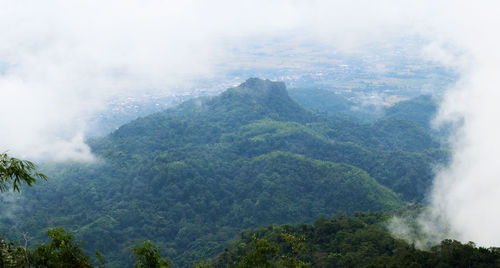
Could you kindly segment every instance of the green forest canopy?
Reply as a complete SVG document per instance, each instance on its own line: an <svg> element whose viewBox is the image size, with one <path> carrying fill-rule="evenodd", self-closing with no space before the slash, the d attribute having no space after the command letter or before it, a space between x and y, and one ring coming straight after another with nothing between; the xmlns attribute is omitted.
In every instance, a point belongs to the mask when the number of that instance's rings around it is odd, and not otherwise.
<svg viewBox="0 0 500 268"><path fill-rule="evenodd" d="M26 189L22 197L23 209L18 211L15 219L8 219L0 223L0 231L18 239L21 233L9 232L14 224L18 230L28 231L33 237L33 244L45 243L44 229L56 226L65 226L77 239L86 241L85 250L99 249L109 267L122 267L134 262L130 249L135 241L150 240L163 249L175 265L186 266L219 253L241 230L271 224L289 224L310 223L320 217L331 217L339 211L352 215L357 211L391 210L410 202L421 201L431 182L433 164L445 161L448 154L423 127L403 119L385 119L371 123L362 123L346 120L330 120L305 109L290 98L283 83L257 79L250 79L241 85L227 90L219 96L185 102L176 108L132 121L106 137L91 139L89 143L93 152L101 161L91 164L71 163L44 167L44 172L50 176L50 181L36 188Z"/></svg>

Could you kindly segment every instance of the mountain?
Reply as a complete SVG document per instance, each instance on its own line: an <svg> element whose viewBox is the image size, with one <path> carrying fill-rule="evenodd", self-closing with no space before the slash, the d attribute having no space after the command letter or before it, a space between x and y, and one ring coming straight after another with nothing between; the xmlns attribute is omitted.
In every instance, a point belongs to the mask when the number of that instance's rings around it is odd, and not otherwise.
<svg viewBox="0 0 500 268"><path fill-rule="evenodd" d="M331 91L314 88L294 88L289 90L290 97L302 106L312 110L315 112L331 119L355 119L356 117L353 110L356 104L347 99Z"/></svg>
<svg viewBox="0 0 500 268"><path fill-rule="evenodd" d="M383 150L387 151L394 150L400 150L410 152L420 152L431 149L439 148L440 144L423 128L417 124L411 121L402 119L385 119L379 120L372 123L359 123L354 121L340 120L331 121L315 124L313 128L320 132L322 132L330 138L342 142L353 142L374 150Z"/></svg>
<svg viewBox="0 0 500 268"><path fill-rule="evenodd" d="M399 102L385 110L385 118L402 119L413 121L429 131L433 130L432 129L430 123L436 114L437 110L437 103L431 96L427 95L422 95L408 100Z"/></svg>
<svg viewBox="0 0 500 268"><path fill-rule="evenodd" d="M395 119L411 121L427 130L437 134L431 127L431 122L436 114L438 105L436 99L429 95L423 95L399 102L378 112L374 109L370 109L370 107L364 107L358 103L351 101L340 95L328 90L316 88L292 88L289 92L291 98L301 105L313 111L318 114L331 120L369 122L377 120Z"/></svg>
<svg viewBox="0 0 500 268"><path fill-rule="evenodd" d="M366 122L372 121L381 117L380 109L373 105L369 105L367 104L363 105L350 100L334 92L328 90L317 88L294 88L289 90L290 97L299 104L313 111L318 114L331 120L346 120Z"/></svg>
<svg viewBox="0 0 500 268"><path fill-rule="evenodd" d="M205 99L196 99L181 105L176 109L167 110L167 114L189 114L196 113L198 117L215 122L222 122L227 123L233 127L237 124L241 124L266 117L278 121L288 121L307 122L315 120L315 116L290 98L283 82L273 82L256 78L251 78L246 81L237 87L227 89L223 93L216 97Z"/></svg>
<svg viewBox="0 0 500 268"><path fill-rule="evenodd" d="M176 265L184 266L215 255L242 229L270 224L309 223L319 217L330 217L341 211L351 215L358 211L390 210L404 205L406 201L421 200L430 183L433 164L443 160L446 154L422 128L405 121L390 120L367 124L345 121L330 121L305 109L290 98L283 83L251 78L239 86L227 90L218 96L191 100L169 110L140 118L122 126L106 137L90 139L88 143L99 160L97 163L69 163L44 167L49 177L48 183L26 190L18 202L23 207L16 212L16 217L0 222L0 233L10 233L12 237L25 230L34 236L32 243L41 242L45 227L64 226L80 240L85 240L87 249L99 249L108 263L108 267L122 267L130 264L130 245L137 240L150 239L163 248ZM6 212L8 204L1 204L0 208Z"/></svg>

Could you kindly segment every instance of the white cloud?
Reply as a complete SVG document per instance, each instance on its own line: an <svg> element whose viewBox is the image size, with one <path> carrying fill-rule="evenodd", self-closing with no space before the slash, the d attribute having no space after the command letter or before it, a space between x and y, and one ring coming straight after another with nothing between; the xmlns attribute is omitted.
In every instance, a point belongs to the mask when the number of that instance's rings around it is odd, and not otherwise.
<svg viewBox="0 0 500 268"><path fill-rule="evenodd" d="M132 94L151 89L173 91L173 85L186 85L191 78L209 76L225 61L229 49L254 38L266 39L274 36L295 34L327 41L335 40L347 43L355 38L345 38L342 34L349 34L353 37L364 27L364 16L370 16L361 5L374 5L367 1L360 1L358 5L330 4L320 1L311 4L297 1L142 1L135 0L110 1L34 1L30 0L10 1L0 1L0 62L6 63L7 69L0 76L0 123L4 131L0 132L0 150L9 150L15 154L34 159L91 159L81 137L86 127L86 120L103 107L106 100L120 93ZM382 21L369 28L378 30Z"/></svg>

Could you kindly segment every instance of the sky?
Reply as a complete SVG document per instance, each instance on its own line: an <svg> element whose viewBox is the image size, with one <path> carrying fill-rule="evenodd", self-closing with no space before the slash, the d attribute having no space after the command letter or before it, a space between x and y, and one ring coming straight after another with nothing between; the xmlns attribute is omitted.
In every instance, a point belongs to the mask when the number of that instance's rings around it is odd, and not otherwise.
<svg viewBox="0 0 500 268"><path fill-rule="evenodd" d="M453 153L450 165L437 170L429 202L455 238L474 241L482 245L500 245L500 234L496 230L500 223L500 215L496 214L496 204L500 204L500 159L496 156L500 149L499 99L500 41L497 33L500 7L497 1L366 1L276 0L233 1L87 0L64 1L60 0L0 0L0 150L28 159L51 161L90 161L94 158L84 140L88 119L105 108L107 101L120 94L134 95L149 91L178 93L193 80L214 76L236 48L254 39L271 40L277 36L332 46L346 52L378 42L391 42L403 36L414 35L428 41L419 49L423 59L452 68L459 74L459 80L446 91L435 124L456 124L457 130L450 138ZM437 225L435 217L422 217L422 225Z"/></svg>

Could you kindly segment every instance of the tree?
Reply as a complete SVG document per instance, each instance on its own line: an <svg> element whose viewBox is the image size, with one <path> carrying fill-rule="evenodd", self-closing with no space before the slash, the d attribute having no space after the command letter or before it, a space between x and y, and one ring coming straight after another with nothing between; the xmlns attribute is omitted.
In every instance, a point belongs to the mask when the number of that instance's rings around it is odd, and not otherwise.
<svg viewBox="0 0 500 268"><path fill-rule="evenodd" d="M279 248L273 243L268 242L265 238L258 239L254 234L248 251L246 255L241 258L239 263L236 264L236 267L246 268L249 267L269 267L269 268L274 266L275 260L278 256L279 252Z"/></svg>
<svg viewBox="0 0 500 268"><path fill-rule="evenodd" d="M76 242L73 235L71 233L67 232L61 226L56 228L47 229L47 233L51 240L49 243L40 245L33 251L31 264L37 267L70 267L89 268L93 267L89 262L89 256L85 255L81 246L81 242Z"/></svg>
<svg viewBox="0 0 500 268"><path fill-rule="evenodd" d="M13 191L20 191L20 187L24 184L30 186L35 183L37 178L46 180L46 176L44 174L37 172L36 167L32 162L11 157L9 157L5 152L0 155L0 192L4 192L9 190L9 186L12 185ZM22 247L15 243L4 241L0 234L0 267L30 267L30 252L26 245Z"/></svg>
<svg viewBox="0 0 500 268"><path fill-rule="evenodd" d="M290 233L282 233L280 237L289 244L291 248L291 252L287 255L282 256L280 262L283 266L296 268L297 267L308 267L311 265L299 259L299 254L306 252L305 235L296 236Z"/></svg>
<svg viewBox="0 0 500 268"><path fill-rule="evenodd" d="M9 242L5 241L1 236L0 239L0 267L29 267L29 263L27 255L28 251L24 248L16 244Z"/></svg>
<svg viewBox="0 0 500 268"><path fill-rule="evenodd" d="M19 192L22 185L25 184L28 186L32 186L33 183L36 183L36 179L41 179L45 180L48 178L43 174L38 172L34 163L26 160L21 160L16 158L10 157L5 153L1 153L0 156L0 192L4 192L9 190L9 186L12 185L13 191Z"/></svg>
<svg viewBox="0 0 500 268"><path fill-rule="evenodd" d="M142 245L138 245L134 246L133 250L133 254L137 257L137 261L134 265L134 267L139 268L168 268L170 263L168 259L161 257L159 248L156 246L154 246L150 240L145 240Z"/></svg>
<svg viewBox="0 0 500 268"><path fill-rule="evenodd" d="M0 239L0 267L71 267L90 268L94 266L89 262L90 257L84 254L83 248L81 246L82 242L76 242L72 234L65 231L63 227L47 229L47 233L51 240L49 243L40 245L33 250L27 249L27 239L25 235L26 243L24 247ZM47 180L46 175L38 172L35 164L29 161L10 157L4 152L0 156L0 192L4 192L9 190L11 185L13 190L19 192L22 185L32 186L39 179ZM100 263L104 264L102 257L97 250L96 253L97 258Z"/></svg>

